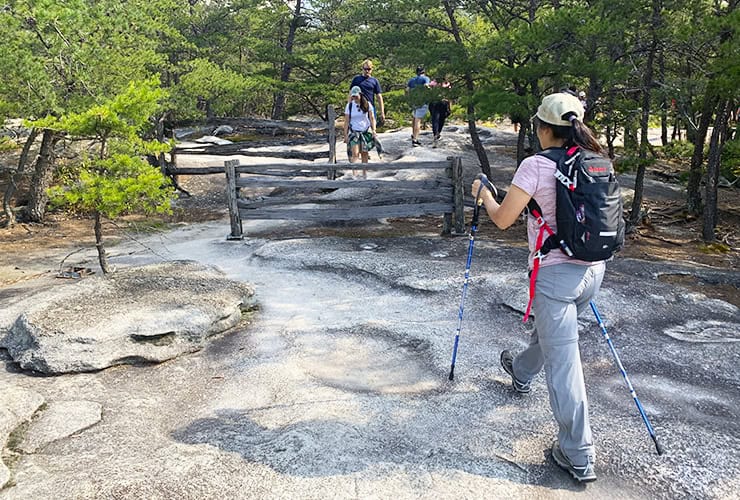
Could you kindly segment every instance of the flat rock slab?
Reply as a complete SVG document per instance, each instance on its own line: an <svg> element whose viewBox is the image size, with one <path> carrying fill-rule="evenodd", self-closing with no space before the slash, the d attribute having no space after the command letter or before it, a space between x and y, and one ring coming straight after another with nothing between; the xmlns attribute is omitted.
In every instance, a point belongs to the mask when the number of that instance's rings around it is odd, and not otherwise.
<svg viewBox="0 0 740 500"><path fill-rule="evenodd" d="M20 314L6 335L0 337L0 344L22 368L52 374L95 371L119 364L158 362L201 349L208 337L231 328L240 322L242 311L250 306L254 292L252 286L228 279L219 269L190 261L172 261L122 270L105 277L94 277L60 288L58 296L45 291L44 298L47 302L43 308L31 298L28 309Z"/></svg>
<svg viewBox="0 0 740 500"><path fill-rule="evenodd" d="M0 388L0 451L4 451L8 443L8 439L15 429L24 423L29 421L34 414L45 402L44 397L34 391L11 385ZM10 471L0 459L0 490L9 482L11 476Z"/></svg>
<svg viewBox="0 0 740 500"><path fill-rule="evenodd" d="M38 418L34 420L23 440L18 447L20 451L29 454L41 449L48 444L76 433L94 425L102 419L102 404L91 401L56 401L48 404Z"/></svg>

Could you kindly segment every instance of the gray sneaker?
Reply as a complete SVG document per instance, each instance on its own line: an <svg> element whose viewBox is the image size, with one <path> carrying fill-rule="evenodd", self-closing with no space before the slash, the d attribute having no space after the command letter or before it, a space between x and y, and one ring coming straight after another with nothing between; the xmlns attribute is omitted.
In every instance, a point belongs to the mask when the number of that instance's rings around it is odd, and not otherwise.
<svg viewBox="0 0 740 500"><path fill-rule="evenodd" d="M552 448L552 456L557 465L570 474L576 480L581 483L594 482L597 478L594 471L593 464L589 462L582 466L573 465L560 448L558 441L554 441Z"/></svg>
<svg viewBox="0 0 740 500"><path fill-rule="evenodd" d="M512 385L516 392L522 394L526 394L531 391L530 382L522 382L515 377L513 369L513 362L514 356L508 349L501 352L500 361L501 365L505 372L511 376L512 380Z"/></svg>

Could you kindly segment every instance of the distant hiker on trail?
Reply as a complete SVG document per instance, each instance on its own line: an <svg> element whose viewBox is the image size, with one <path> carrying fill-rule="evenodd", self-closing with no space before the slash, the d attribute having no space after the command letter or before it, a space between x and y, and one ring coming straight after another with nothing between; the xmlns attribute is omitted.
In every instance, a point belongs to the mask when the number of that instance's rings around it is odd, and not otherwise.
<svg viewBox="0 0 740 500"><path fill-rule="evenodd" d="M356 86L360 88L362 93L372 106L374 115L380 126L385 122L385 112L381 86L379 82L375 77L371 76L374 66L370 59L366 59L362 64L362 74L355 76L350 85L350 89ZM379 117L375 111L375 99L376 95L378 99L378 105ZM348 100L351 101L351 95Z"/></svg>
<svg viewBox="0 0 740 500"><path fill-rule="evenodd" d="M500 359L504 371L511 376L513 388L521 394L529 393L531 380L544 368L551 408L559 427L558 438L552 445L552 455L555 462L580 482L595 481L594 462L595 454L590 425L587 399L578 343L578 313L589 307L589 303L599 290L605 270L605 261L589 262L572 258L557 250L549 251L541 261L537 252L540 223L530 216L528 220L529 268L536 278L536 286L533 296L534 328L527 348L515 356L508 350L502 351ZM533 198L539 204L544 219L556 233L556 176L557 163L540 153L524 159L513 177L511 188L500 205L488 189L483 189L480 196L490 218L502 230L512 225ZM583 124L584 109L576 96L564 93L555 93L544 98L532 121L543 151L577 147L600 154L601 148L590 129ZM472 191L475 197L479 191L481 180L474 180Z"/></svg>
<svg viewBox="0 0 740 500"><path fill-rule="evenodd" d="M372 106L361 92L360 87L356 86L351 89L350 94L351 102L347 103L345 109L344 132L344 141L348 146L350 157L350 162L355 163L362 157L362 163L368 163L369 157L369 152L374 146L374 142L376 134L376 124ZM363 177L366 177L366 170L363 170ZM353 170L353 175L356 175L355 170Z"/></svg>
<svg viewBox="0 0 740 500"><path fill-rule="evenodd" d="M418 92L423 91L429 87L430 81L429 77L425 75L425 70L423 66L416 67L416 76L410 79L407 84L407 92L412 96L412 146L421 146L421 143L418 139L420 131L421 122L426 115L429 108L428 103L424 102L418 102L419 96Z"/></svg>
<svg viewBox="0 0 740 500"><path fill-rule="evenodd" d="M433 90L433 93L437 98L428 104L431 117L433 136L433 147L436 148L447 117L451 114L451 108L450 101L444 93L452 87L448 80L445 77L440 83L436 80L432 80L429 85Z"/></svg>

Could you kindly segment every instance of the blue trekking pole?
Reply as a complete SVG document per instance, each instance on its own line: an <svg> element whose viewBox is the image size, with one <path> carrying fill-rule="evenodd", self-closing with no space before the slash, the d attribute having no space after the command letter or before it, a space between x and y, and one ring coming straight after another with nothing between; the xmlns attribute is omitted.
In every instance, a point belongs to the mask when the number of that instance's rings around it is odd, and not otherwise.
<svg viewBox="0 0 740 500"><path fill-rule="evenodd" d="M590 301L589 303L602 333L608 344L617 365L625 381L643 420L650 436L654 442L658 455L662 455L664 451L658 441L652 426L641 404L622 364L611 339L600 316L594 301Z"/></svg>
<svg viewBox="0 0 740 500"><path fill-rule="evenodd" d="M451 382L454 378L454 372L457 353L463 317L464 305L469 280L469 276L472 259L475 238L479 218L480 208L483 202L480 196L482 190L484 186L496 194L496 189L484 174L479 174L478 178L482 183L477 193L474 208L469 237L469 246L464 277L464 282L461 300L458 313L458 323L454 342L450 372L448 377Z"/></svg>

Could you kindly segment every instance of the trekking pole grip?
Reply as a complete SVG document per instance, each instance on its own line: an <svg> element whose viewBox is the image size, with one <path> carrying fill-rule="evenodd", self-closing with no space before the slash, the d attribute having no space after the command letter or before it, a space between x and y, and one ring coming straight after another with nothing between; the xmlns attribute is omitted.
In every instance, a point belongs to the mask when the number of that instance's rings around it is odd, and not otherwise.
<svg viewBox="0 0 740 500"><path fill-rule="evenodd" d="M494 199L498 199L498 193L496 187L490 181L485 174L481 173L476 177L480 180L481 184L487 188L493 195ZM479 190L478 196L481 194Z"/></svg>

